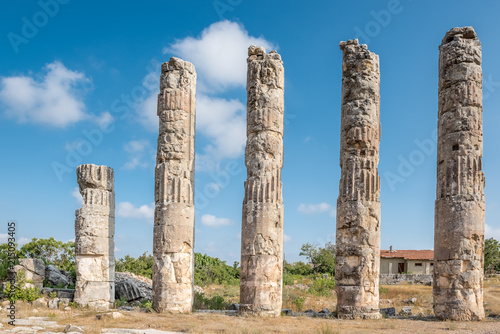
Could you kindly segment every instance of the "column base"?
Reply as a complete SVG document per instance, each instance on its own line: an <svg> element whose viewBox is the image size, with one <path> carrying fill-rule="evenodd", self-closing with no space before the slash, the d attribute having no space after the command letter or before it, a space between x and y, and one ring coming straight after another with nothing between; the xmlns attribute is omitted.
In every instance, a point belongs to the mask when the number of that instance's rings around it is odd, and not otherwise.
<svg viewBox="0 0 500 334"><path fill-rule="evenodd" d="M346 306L342 306L340 310L337 308L337 317L340 319L352 320L371 319L375 320L376 319L381 319L382 315L379 311L379 309L371 309L366 307Z"/></svg>
<svg viewBox="0 0 500 334"><path fill-rule="evenodd" d="M250 304L240 304L239 313L239 315L251 316L260 317L279 317L281 314L281 309L277 310L273 309L270 309L269 306L257 306Z"/></svg>

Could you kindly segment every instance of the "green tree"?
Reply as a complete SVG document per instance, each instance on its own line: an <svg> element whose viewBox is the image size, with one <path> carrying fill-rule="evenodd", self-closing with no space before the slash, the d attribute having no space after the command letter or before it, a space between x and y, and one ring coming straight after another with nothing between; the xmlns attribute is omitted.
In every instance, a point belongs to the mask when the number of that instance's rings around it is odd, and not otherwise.
<svg viewBox="0 0 500 334"><path fill-rule="evenodd" d="M19 251L19 257L24 258L38 258L43 260L46 265L50 264L54 265L63 270L68 271L74 275L75 275L75 242L73 241L64 242L55 240L53 237L46 239L42 239L34 238L29 242L22 246Z"/></svg>
<svg viewBox="0 0 500 334"><path fill-rule="evenodd" d="M129 255L125 255L124 258L121 258L115 262L115 271L120 272L130 272L139 275L147 277L152 278L153 260L153 256L145 251L142 255L137 258L135 258Z"/></svg>
<svg viewBox="0 0 500 334"><path fill-rule="evenodd" d="M313 245L309 243L303 244L301 248L300 256L305 256L313 267L313 273L327 273L333 275L335 268L335 246L331 242L325 243L325 247L320 247L317 245Z"/></svg>
<svg viewBox="0 0 500 334"><path fill-rule="evenodd" d="M211 257L205 254L195 253L195 271L194 276L195 284L202 286L213 284L222 284L235 285L239 284L240 272L239 263L235 262L232 266L227 265L226 262L217 258Z"/></svg>
<svg viewBox="0 0 500 334"><path fill-rule="evenodd" d="M311 275L313 272L313 268L309 265L301 261L298 261L293 263L289 263L286 261L284 261L283 269L285 274L297 275L306 276Z"/></svg>
<svg viewBox="0 0 500 334"><path fill-rule="evenodd" d="M500 270L500 245L499 241L498 241L493 238L485 239L484 260L484 267L485 271L490 270Z"/></svg>
<svg viewBox="0 0 500 334"><path fill-rule="evenodd" d="M9 267L9 250L8 252L9 247L8 243L0 243L0 280L4 281L7 277L7 275ZM17 244L15 244L15 249L14 254L12 254L16 260L14 261L14 265L18 264L17 258L18 260L19 256L19 251L17 248Z"/></svg>

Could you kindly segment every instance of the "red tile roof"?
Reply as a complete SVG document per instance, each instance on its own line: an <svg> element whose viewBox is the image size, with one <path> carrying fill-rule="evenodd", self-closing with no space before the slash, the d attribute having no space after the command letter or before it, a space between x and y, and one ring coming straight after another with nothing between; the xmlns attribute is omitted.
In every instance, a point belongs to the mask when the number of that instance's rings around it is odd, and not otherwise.
<svg viewBox="0 0 500 334"><path fill-rule="evenodd" d="M394 250L391 252L388 250L380 250L380 258L403 258L409 260L433 260L434 256L434 250Z"/></svg>

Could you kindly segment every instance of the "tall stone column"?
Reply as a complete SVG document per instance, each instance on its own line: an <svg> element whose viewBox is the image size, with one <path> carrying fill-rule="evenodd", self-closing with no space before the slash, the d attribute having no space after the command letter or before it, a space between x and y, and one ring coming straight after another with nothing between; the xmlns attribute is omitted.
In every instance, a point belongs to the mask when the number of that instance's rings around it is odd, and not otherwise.
<svg viewBox="0 0 500 334"><path fill-rule="evenodd" d="M193 300L194 250L194 170L195 148L195 107L196 73L193 65L178 58L172 57L169 62L164 63L161 68L160 91L158 99L159 133L157 147L157 161L155 176L155 211L153 253L154 260L153 269L153 307L160 312L191 312Z"/></svg>
<svg viewBox="0 0 500 334"><path fill-rule="evenodd" d="M282 301L283 226L284 214L282 196L281 171L283 164L284 91L284 70L280 55L274 51L268 53L261 47L251 46L248 51L247 94L247 140L245 156L245 162L247 169L247 180L245 184L245 195L243 203L241 261L240 300L240 310L249 314L268 316L280 316Z"/></svg>
<svg viewBox="0 0 500 334"><path fill-rule="evenodd" d="M341 147L340 156L341 176L337 206L336 243L336 259L335 274L337 297L337 312L339 318L350 319L366 318L371 319L380 318L379 307L380 236L380 179L378 173L380 130L380 97L379 92L380 76L378 55L368 51L366 45L359 45L357 39L339 43L343 54L342 100L341 113Z"/></svg>
<svg viewBox="0 0 500 334"><path fill-rule="evenodd" d="M83 201L82 208L76 211L75 229L76 281L74 301L80 305L98 309L107 309L114 307L115 291L115 284L114 280L115 268L114 248L115 214L114 173L112 168L90 164L77 166L77 180Z"/></svg>
<svg viewBox="0 0 500 334"><path fill-rule="evenodd" d="M442 319L462 320L482 320L485 316L483 306L483 259L485 216L485 204L484 191L485 179L482 170L483 137L482 128L482 88L481 45L472 27L454 28L447 32L440 47L439 70L438 156L437 179L437 199L435 205L435 229L434 244L435 256L433 288L435 316Z"/></svg>

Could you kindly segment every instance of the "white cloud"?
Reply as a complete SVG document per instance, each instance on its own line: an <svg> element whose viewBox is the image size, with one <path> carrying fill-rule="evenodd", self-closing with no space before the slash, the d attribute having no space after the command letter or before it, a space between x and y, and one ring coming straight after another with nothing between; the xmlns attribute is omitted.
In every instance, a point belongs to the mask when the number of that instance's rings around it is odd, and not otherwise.
<svg viewBox="0 0 500 334"><path fill-rule="evenodd" d="M203 148L203 154L197 155L197 167L202 170L208 170L213 169L213 164L217 164L222 159L239 157L244 151L246 139L246 118L245 106L238 100L228 100L220 98L214 98L203 95L199 95L197 99L197 115L196 119L197 125L197 131L209 139L210 143Z"/></svg>
<svg viewBox="0 0 500 334"><path fill-rule="evenodd" d="M125 144L124 148L126 152L130 152L132 153L139 152L143 152L149 145L149 141L145 140L133 140Z"/></svg>
<svg viewBox="0 0 500 334"><path fill-rule="evenodd" d="M305 204L303 203L298 206L297 211L304 214L317 214L327 212L331 213L330 214L330 216L334 217L335 215L336 209L331 205L325 202L321 202L323 203L315 204Z"/></svg>
<svg viewBox="0 0 500 334"><path fill-rule="evenodd" d="M229 159L238 158L243 154L246 140L246 107L240 100L213 96L214 92L220 94L231 88L242 88L246 86L247 66L246 61L248 47L253 44L264 47L268 52L275 48L272 43L261 37L250 36L243 25L225 20L212 24L203 30L198 37L190 36L177 40L162 51L194 63L197 73L196 131L204 137L208 142L196 156L196 170L201 171L213 171L223 159ZM147 129L158 132L157 99L157 90L152 88L149 96L137 106L136 111L140 121ZM129 168L135 168L139 161L130 161ZM144 78L143 82L152 82L151 73ZM155 72L154 78L158 77Z"/></svg>
<svg viewBox="0 0 500 334"><path fill-rule="evenodd" d="M220 91L230 87L246 86L246 70L247 66L246 62L248 46L255 45L264 47L266 51L270 51L275 48L270 42L263 38L250 36L243 26L238 23L225 20L211 24L210 26L204 29L198 38L188 37L178 40L167 48L164 48L163 53L168 53L191 62L195 65L199 80L199 91Z"/></svg>
<svg viewBox="0 0 500 334"><path fill-rule="evenodd" d="M141 161L139 158L135 157L133 158L132 158L123 165L123 168L128 170L132 170L138 167L143 168L147 167L149 165L146 163Z"/></svg>
<svg viewBox="0 0 500 334"><path fill-rule="evenodd" d="M120 202L117 206L116 213L117 211L117 216L125 218L145 219L150 220L154 220L154 202L150 205L143 205L139 207L134 206L131 202Z"/></svg>
<svg viewBox="0 0 500 334"><path fill-rule="evenodd" d="M500 227L496 227L486 224L485 227L485 239L493 237L494 239L499 240L500 240Z"/></svg>
<svg viewBox="0 0 500 334"><path fill-rule="evenodd" d="M31 241L32 240L24 237L22 237L18 239L17 242L20 245L26 244L27 243Z"/></svg>
<svg viewBox="0 0 500 334"><path fill-rule="evenodd" d="M102 115L97 116L93 116L94 121L98 124L101 129L106 129L114 120L113 116L107 111L106 111L101 114Z"/></svg>
<svg viewBox="0 0 500 334"><path fill-rule="evenodd" d="M136 104L135 109L138 116L138 121L148 130L157 133L159 126L159 122L157 114L157 102L159 90L159 81L160 79L159 74L161 71L161 63L154 59L151 62L151 66L148 66L149 73L142 79L142 86L149 95L142 97L136 99L135 104Z"/></svg>
<svg viewBox="0 0 500 334"><path fill-rule="evenodd" d="M211 227L216 227L225 226L233 224L233 221L229 219L225 218L218 218L214 216L209 214L206 214L201 217L201 223L204 225Z"/></svg>
<svg viewBox="0 0 500 334"><path fill-rule="evenodd" d="M80 205L83 203L83 200L79 190L79 187L75 187L72 192L71 194L73 198L74 197L77 200Z"/></svg>
<svg viewBox="0 0 500 334"><path fill-rule="evenodd" d="M154 160L155 154L147 154L152 153L152 149L149 141L145 140L132 140L124 145L124 151L128 153L129 157L129 161L126 162L123 167L125 169L131 170L139 167L144 168L150 165L148 161L152 156Z"/></svg>
<svg viewBox="0 0 500 334"><path fill-rule="evenodd" d="M80 138L72 142L67 142L65 145L65 149L69 151L74 150L76 150L80 148L83 142L83 139Z"/></svg>
<svg viewBox="0 0 500 334"><path fill-rule="evenodd" d="M204 252L207 253L214 253L219 249L215 246L217 245L213 242L211 242L204 247Z"/></svg>
<svg viewBox="0 0 500 334"><path fill-rule="evenodd" d="M196 156L197 170L213 170L215 165L222 160L228 158L237 158L243 154L246 140L246 107L242 102L236 99L228 99L213 97L202 94L197 94L196 111L196 131L207 138L209 142L203 149L203 153ZM158 131L158 117L156 113L157 103L156 93L154 93L143 102L137 109L141 121L146 127L152 131Z"/></svg>
<svg viewBox="0 0 500 334"><path fill-rule="evenodd" d="M285 234L284 235L284 242L289 242L293 239L291 237Z"/></svg>
<svg viewBox="0 0 500 334"><path fill-rule="evenodd" d="M23 237L21 237L16 239L16 243L19 245L22 245L31 241L30 239ZM11 238L12 237L7 234L0 234L0 243L7 243L9 238Z"/></svg>
<svg viewBox="0 0 500 334"><path fill-rule="evenodd" d="M3 77L0 81L0 101L5 107L5 115L21 123L37 123L62 128L90 117L85 112L85 106L82 100L83 93L87 90L84 85L90 85L90 80L81 72L69 70L59 60L46 65L44 76L25 76Z"/></svg>
<svg viewBox="0 0 500 334"><path fill-rule="evenodd" d="M136 112L138 113L139 121L145 128L149 130L154 132L158 132L159 126L159 120L157 114L157 99L158 91L153 91L145 100L138 104L136 108Z"/></svg>
<svg viewBox="0 0 500 334"><path fill-rule="evenodd" d="M222 190L222 185L219 183L208 183L207 186L208 188L213 190L214 192L218 192L221 188Z"/></svg>

